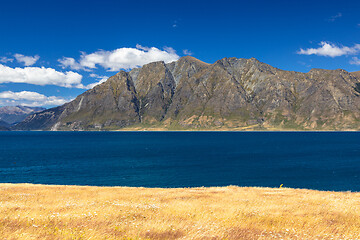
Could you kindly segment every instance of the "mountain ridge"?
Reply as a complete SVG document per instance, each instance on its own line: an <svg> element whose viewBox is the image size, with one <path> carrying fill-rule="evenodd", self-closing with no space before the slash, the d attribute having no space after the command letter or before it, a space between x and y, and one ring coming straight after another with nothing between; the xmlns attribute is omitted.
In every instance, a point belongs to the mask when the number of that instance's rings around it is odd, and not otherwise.
<svg viewBox="0 0 360 240"><path fill-rule="evenodd" d="M45 110L45 108L39 107L34 107L22 106L18 105L20 106L6 106L0 107L0 120L1 120L8 124L9 126L22 121L26 118L29 114Z"/></svg>
<svg viewBox="0 0 360 240"><path fill-rule="evenodd" d="M360 129L360 72L350 73L341 69L332 70L312 69L307 73L281 70L253 58L223 58L212 64L205 63L193 57L187 56L167 64L161 61L147 64L140 68L135 68L128 72L120 71L105 82L83 93L72 101L61 106L33 114L15 126L15 130L104 130L158 128L172 130L239 130L245 129L256 130L354 130Z"/></svg>

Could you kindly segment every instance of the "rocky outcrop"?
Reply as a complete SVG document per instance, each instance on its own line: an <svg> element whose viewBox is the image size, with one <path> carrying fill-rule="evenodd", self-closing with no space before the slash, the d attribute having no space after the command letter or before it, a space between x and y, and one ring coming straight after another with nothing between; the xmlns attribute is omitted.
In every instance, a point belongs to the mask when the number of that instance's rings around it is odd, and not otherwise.
<svg viewBox="0 0 360 240"><path fill-rule="evenodd" d="M110 78L105 82L82 94L70 103L32 115L16 126L17 129L75 130L116 129L127 127L158 127L166 129L222 129L235 130L248 129L331 130L356 130L360 128L360 73L350 73L343 70L333 70L313 69L307 73L284 71L253 59L224 58L212 64L208 64L191 57L182 57L178 61L167 64L160 62L151 63L127 72L122 71Z"/></svg>

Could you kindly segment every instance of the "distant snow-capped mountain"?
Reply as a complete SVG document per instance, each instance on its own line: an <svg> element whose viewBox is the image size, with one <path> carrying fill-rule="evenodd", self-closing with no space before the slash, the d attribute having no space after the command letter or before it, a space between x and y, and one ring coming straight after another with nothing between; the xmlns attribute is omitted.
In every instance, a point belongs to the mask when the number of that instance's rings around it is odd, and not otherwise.
<svg viewBox="0 0 360 240"><path fill-rule="evenodd" d="M3 106L5 107L0 107L0 121L1 121L10 125L23 121L28 115L45 110L45 108L39 107L16 106Z"/></svg>

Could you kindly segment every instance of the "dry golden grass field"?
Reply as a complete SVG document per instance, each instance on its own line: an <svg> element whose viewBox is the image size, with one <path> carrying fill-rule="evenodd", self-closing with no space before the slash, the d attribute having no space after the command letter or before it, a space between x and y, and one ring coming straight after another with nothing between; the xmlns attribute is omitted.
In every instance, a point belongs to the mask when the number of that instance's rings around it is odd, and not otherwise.
<svg viewBox="0 0 360 240"><path fill-rule="evenodd" d="M22 184L0 184L0 239L163 239L360 239L360 193L342 192L328 192L298 189L278 188L252 188L231 186L227 187L163 189L112 187L54 186Z"/></svg>

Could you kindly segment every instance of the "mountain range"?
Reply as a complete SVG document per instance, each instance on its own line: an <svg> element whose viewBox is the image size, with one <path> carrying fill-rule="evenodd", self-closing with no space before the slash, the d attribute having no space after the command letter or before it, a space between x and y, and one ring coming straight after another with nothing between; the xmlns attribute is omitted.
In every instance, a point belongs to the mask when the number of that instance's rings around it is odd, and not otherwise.
<svg viewBox="0 0 360 240"><path fill-rule="evenodd" d="M12 125L20 122L24 120L28 115L45 110L45 108L39 107L18 106L3 106L5 107L0 107L0 126L3 126L8 127Z"/></svg>
<svg viewBox="0 0 360 240"><path fill-rule="evenodd" d="M1 120L0 121L0 131L6 131L10 130L10 125L7 123Z"/></svg>
<svg viewBox="0 0 360 240"><path fill-rule="evenodd" d="M127 72L121 71L104 82L85 92L72 101L61 106L32 114L12 129L19 130L139 130L150 129L173 130L356 130L360 129L360 72L350 72L340 69L335 70L313 69L306 73L282 70L261 62L256 59L226 58L219 60L212 64L206 63L192 57L187 56L167 64L163 62L154 62Z"/></svg>

